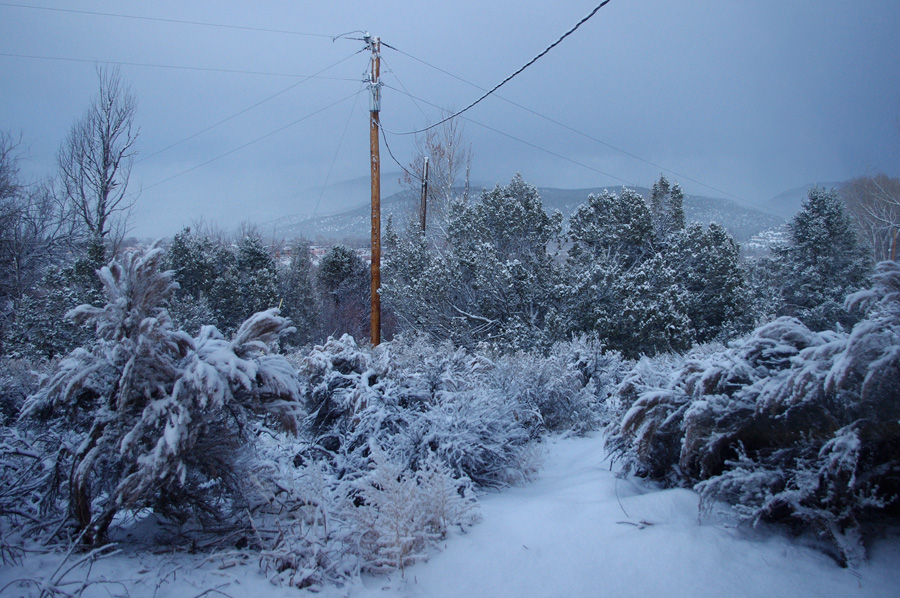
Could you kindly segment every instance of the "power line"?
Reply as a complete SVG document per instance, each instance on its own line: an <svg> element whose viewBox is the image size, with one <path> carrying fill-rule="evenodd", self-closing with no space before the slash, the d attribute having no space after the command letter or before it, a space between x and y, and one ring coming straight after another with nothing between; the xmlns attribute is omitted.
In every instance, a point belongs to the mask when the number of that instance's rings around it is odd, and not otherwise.
<svg viewBox="0 0 900 598"><path fill-rule="evenodd" d="M281 34L338 39L334 36L323 34L275 29L233 25L155 17L151 17L125 14L60 8L20 4L16 3L0 2L1 6L66 13L117 18L198 26Z"/></svg>
<svg viewBox="0 0 900 598"><path fill-rule="evenodd" d="M382 138L390 156L397 165L405 172L407 176L414 180L421 179L422 177L412 174L395 156L392 151L387 138L387 132L379 122L379 127L384 134Z"/></svg>
<svg viewBox="0 0 900 598"><path fill-rule="evenodd" d="M238 74L256 75L308 79L312 78L342 81L358 81L358 78L327 77L314 75L304 75L288 73L217 68L159 64L153 63L144 63L102 60L96 60L64 57L6 53L0 52L0 56L7 57L46 60L83 63L117 65L122 66L157 68Z"/></svg>
<svg viewBox="0 0 900 598"><path fill-rule="evenodd" d="M361 91L357 91L320 109L257 138L252 140L202 163L145 187L144 190L151 189L191 172L252 145L262 140L272 136L288 128L293 126L346 101L354 97L358 96Z"/></svg>
<svg viewBox="0 0 900 598"><path fill-rule="evenodd" d="M400 86L407 94L411 98L413 97L394 70L390 68L382 55L381 59L386 71L391 73L397 81ZM427 115L421 107L414 99L413 101L416 107L423 116L427 119Z"/></svg>
<svg viewBox="0 0 900 598"><path fill-rule="evenodd" d="M467 117L459 117L466 121L523 144L558 158L576 165L606 176L621 182L628 186L637 187L637 184L612 174L583 163L515 136ZM385 84L386 87L433 107L441 109L438 105L423 99L414 96L392 86ZM384 129L388 133L393 133Z"/></svg>
<svg viewBox="0 0 900 598"><path fill-rule="evenodd" d="M633 153L623 149L557 120L540 113L519 103L495 93L494 97L498 98L531 114L585 138L665 172L708 189L724 195L751 206L758 207L758 204L727 191L713 186L646 159ZM484 88L457 75L397 48L384 44L391 49L444 74L483 91Z"/></svg>
<svg viewBox="0 0 900 598"><path fill-rule="evenodd" d="M136 161L138 163L145 161L213 129L277 97L297 87L312 78L317 78L321 74L339 65L365 50L359 50L339 61L334 63L307 77L257 102L252 105L217 122L199 131L163 148Z"/></svg>
<svg viewBox="0 0 900 598"><path fill-rule="evenodd" d="M485 93L480 97L464 108L438 122L419 130L400 133L394 133L400 135L409 135L421 133L440 125L462 114L479 103L540 59L569 36L590 19L602 8L608 4L611 0L605 0L598 5L594 9L554 42L533 58L513 73ZM390 47L387 43L383 45Z"/></svg>
<svg viewBox="0 0 900 598"><path fill-rule="evenodd" d="M363 87L360 86L355 98L349 115L341 136L331 163L328 170L319 196L314 210L313 215L317 215L320 204L323 197L341 148L344 139L356 108L358 101L359 94L363 91Z"/></svg>

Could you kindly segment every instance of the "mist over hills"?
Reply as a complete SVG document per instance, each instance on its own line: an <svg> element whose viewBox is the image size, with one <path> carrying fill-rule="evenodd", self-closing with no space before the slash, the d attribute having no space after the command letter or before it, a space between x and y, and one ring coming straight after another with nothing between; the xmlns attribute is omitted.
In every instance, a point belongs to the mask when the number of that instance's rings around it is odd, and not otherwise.
<svg viewBox="0 0 900 598"><path fill-rule="evenodd" d="M686 195L684 202L685 214L688 222L697 222L705 225L714 222L721 223L740 242L746 241L759 232L779 226L798 209L805 192L804 188L801 200L778 201L779 210L756 209L742 206L731 200L697 195ZM274 229L277 236L286 239L302 237L315 241L330 242L338 241L353 245L367 244L370 236L370 206L365 195L366 202L345 210L321 216L300 215L288 216L266 224L265 229ZM585 202L590 194L598 194L606 190L613 193L621 193L622 187L607 187L564 189L548 187L538 187L546 211L559 210L567 220L579 205ZM409 219L416 217L419 201L418 194L408 190L400 190L382 198L382 222L386 223L389 217L401 229ZM344 191L353 189L368 180L348 181ZM473 187L470 194L476 201L483 187ZM645 197L649 197L650 189L638 187L633 189ZM347 204L345 200L327 203L331 207ZM357 191L352 197L359 198L363 192ZM796 209L790 211L796 202Z"/></svg>

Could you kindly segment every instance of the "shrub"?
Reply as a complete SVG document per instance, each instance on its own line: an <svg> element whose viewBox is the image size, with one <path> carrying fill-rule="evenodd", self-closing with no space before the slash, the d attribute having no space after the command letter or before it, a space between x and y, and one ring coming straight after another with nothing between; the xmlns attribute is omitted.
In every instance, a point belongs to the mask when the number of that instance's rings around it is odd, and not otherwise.
<svg viewBox="0 0 900 598"><path fill-rule="evenodd" d="M780 318L727 348L704 356L689 356L655 370L656 381L637 370L620 386L621 416L610 428L610 447L624 461L627 469L673 484L696 485L705 509L718 499L732 502L739 517L752 523L776 520L813 533L833 546L837 560L846 564L862 560L865 523L890 511L900 494L900 405L897 401L900 375L900 267L892 261L879 264L872 288L849 296L846 306L861 309L863 318L850 333L813 332L794 318Z"/></svg>
<svg viewBox="0 0 900 598"><path fill-rule="evenodd" d="M191 516L216 516L238 497L234 455L256 426L271 422L295 428L295 409L301 391L294 371L283 357L268 354L270 346L289 326L273 309L253 315L228 342L214 327L204 327L195 339L174 327L164 305L176 287L171 272L160 272L161 249L154 247L146 251L133 251L99 271L108 302L103 308L84 305L70 312L70 318L94 326L98 342L72 352L26 401L19 419L21 429L39 440L34 441L52 456L42 465L46 496L59 496L76 533L85 545L102 543L117 512L146 508L182 520Z"/></svg>

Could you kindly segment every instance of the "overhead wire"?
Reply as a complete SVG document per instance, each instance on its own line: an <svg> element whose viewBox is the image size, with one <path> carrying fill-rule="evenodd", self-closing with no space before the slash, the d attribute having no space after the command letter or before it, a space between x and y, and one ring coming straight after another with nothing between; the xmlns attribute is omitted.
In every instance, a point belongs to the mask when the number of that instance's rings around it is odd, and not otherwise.
<svg viewBox="0 0 900 598"><path fill-rule="evenodd" d="M499 94L493 94L496 98L508 103L544 120L597 143L662 171L721 194L748 205L758 207L758 204L730 192L708 184L694 178L652 161L609 143L578 129L543 114ZM407 57L446 75L483 91L486 89L455 74L395 47L382 42L384 46Z"/></svg>
<svg viewBox="0 0 900 598"><path fill-rule="evenodd" d="M413 98L412 94L408 90L394 70L390 68L385 59L383 55L381 55L381 62L385 71L393 75L393 76L401 87L407 94L411 98ZM415 99L413 99L414 104L421 114L427 119L428 117L425 112Z"/></svg>
<svg viewBox="0 0 900 598"><path fill-rule="evenodd" d="M156 68L237 74L309 79L312 78L328 80L349 81L358 82L358 78L329 77L316 75L305 75L289 73L218 68L150 63L146 63L64 57L23 54L0 52L0 56L6 57L44 60L124 66Z"/></svg>
<svg viewBox="0 0 900 598"><path fill-rule="evenodd" d="M383 132L382 138L389 155L393 160L405 173L412 180L421 180L422 176L415 175L408 170L395 156L389 144L387 137L387 132L383 128L379 121L378 128Z"/></svg>
<svg viewBox="0 0 900 598"><path fill-rule="evenodd" d="M323 73L339 65L365 50L359 50L339 61L334 63L307 77L257 102L252 105L237 112L201 130L140 159L135 162L140 163L158 155L209 131L252 110L269 101L293 89L311 79L316 78Z"/></svg>
<svg viewBox="0 0 900 598"><path fill-rule="evenodd" d="M585 23L589 20L602 8L609 4L612 0L605 0L598 5L587 15L551 44L533 58L470 104L462 109L433 124L418 130L403 132L395 132L396 135L412 135L421 133L438 126L464 113L482 101L508 82L532 65L572 34Z"/></svg>
<svg viewBox="0 0 900 598"><path fill-rule="evenodd" d="M568 157L564 155L548 149L495 128L472 119L468 117L460 116L461 119L528 146L568 162L611 178L632 187L637 187L637 184L618 176L601 170ZM439 109L443 109L441 106L420 98L389 85L385 84L386 87L404 95L409 95L410 98ZM387 130L381 129L387 133L396 134Z"/></svg>
<svg viewBox="0 0 900 598"><path fill-rule="evenodd" d="M339 154L350 123L357 106L359 96L363 90L363 86L361 85L356 95L349 115L340 138L331 163L328 170L313 212L314 216L318 214L318 210L331 176L335 164Z"/></svg>
<svg viewBox="0 0 900 598"><path fill-rule="evenodd" d="M133 15L118 13L72 9L5 2L0 2L0 6L64 13L137 20L197 26L280 34L326 38L334 40L340 37L326 34L267 28L235 25L168 18Z"/></svg>
<svg viewBox="0 0 900 598"><path fill-rule="evenodd" d="M347 96L292 122L278 128L239 146L202 163L152 184L144 188L144 190L150 189L158 186L191 172L261 141L297 124L304 121L346 101L354 97L358 96L361 90Z"/></svg>
<svg viewBox="0 0 900 598"><path fill-rule="evenodd" d="M422 180L421 176L412 174L394 155L388 141L388 134L382 126L379 119L379 127L383 134L382 138L389 155L393 160L404 172L412 180ZM408 90L394 70L389 67L382 54L381 60L386 72L391 73L403 89L405 94L412 99L413 103L422 115L427 119L427 115L413 95Z"/></svg>

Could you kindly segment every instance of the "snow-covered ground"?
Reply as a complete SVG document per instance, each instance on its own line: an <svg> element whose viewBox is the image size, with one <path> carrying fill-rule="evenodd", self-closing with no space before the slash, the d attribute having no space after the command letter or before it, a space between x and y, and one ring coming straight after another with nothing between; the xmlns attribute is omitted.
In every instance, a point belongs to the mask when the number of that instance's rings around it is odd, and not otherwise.
<svg viewBox="0 0 900 598"><path fill-rule="evenodd" d="M870 562L857 570L840 569L831 558L776 530L751 530L729 526L727 517L698 523L697 494L686 489L663 490L632 479L617 479L606 458L600 434L580 438L556 438L546 442L544 466L533 483L481 497L482 522L463 533L458 530L445 541L445 549L424 562L387 577L366 576L345 588L326 588L320 597L504 597L582 596L641 597L798 597L897 596L900 590L900 542L895 535L870 547ZM304 595L296 589L272 587L255 562L215 557L124 553L96 562L91 578L122 581L90 587L84 596L183 597L215 596L275 598ZM47 578L61 561L59 555L31 555L22 566L0 568L0 588L16 577ZM31 588L7 587L0 596L29 595ZM72 573L67 579L83 579L83 574Z"/></svg>

